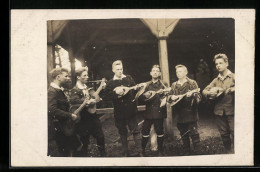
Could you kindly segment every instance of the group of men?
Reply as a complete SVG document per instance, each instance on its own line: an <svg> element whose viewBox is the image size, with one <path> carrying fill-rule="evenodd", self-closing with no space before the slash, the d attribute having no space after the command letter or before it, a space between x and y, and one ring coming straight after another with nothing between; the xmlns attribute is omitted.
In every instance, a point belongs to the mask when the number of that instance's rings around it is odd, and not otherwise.
<svg viewBox="0 0 260 172"><path fill-rule="evenodd" d="M48 90L48 105L49 139L55 140L57 145L60 156L87 156L90 134L96 139L97 143L96 145L102 158L106 156L105 141L101 123L95 111L96 103L100 101L99 93L102 88L104 88L103 100L108 100L113 101L115 125L120 136L122 147L122 156L129 156L128 138L132 134L138 156L146 156L146 148L150 135L151 126L153 125L157 135L158 151L158 156L164 156L164 120L167 116L166 103L172 104L173 113L177 116L177 126L183 143L183 147L186 153L190 154L191 150L190 137L195 151L201 148L197 123L199 119L198 110L198 106L202 98L201 94L196 81L187 77L188 71L184 65L178 65L175 67L178 80L169 87L166 83L161 80L161 70L159 65L153 65L150 72L151 80L147 82L136 85L134 79L129 75L124 75L122 61L118 60L112 63L112 70L114 73L114 77L106 83L102 81L100 87L97 91L92 90L86 86L88 79L88 70L86 67L76 70L77 83L71 91L71 95L68 97L64 94L63 89L69 81L68 71L63 68L56 68L51 71L51 75L53 79ZM205 98L215 100L215 106L214 111L216 118L216 122L225 148L228 154L233 151L234 131L234 101L235 79L234 74L228 68L228 57L224 54L218 54L214 57L214 61L219 74L202 92ZM141 143L139 137L140 134L136 117L137 113L137 102L147 105L143 116L144 120L142 126L141 135Z"/></svg>

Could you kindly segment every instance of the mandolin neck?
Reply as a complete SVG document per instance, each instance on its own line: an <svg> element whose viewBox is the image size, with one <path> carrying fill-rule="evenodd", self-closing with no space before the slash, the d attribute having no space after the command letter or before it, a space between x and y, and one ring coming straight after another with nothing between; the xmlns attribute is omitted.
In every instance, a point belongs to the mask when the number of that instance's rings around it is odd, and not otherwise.
<svg viewBox="0 0 260 172"><path fill-rule="evenodd" d="M99 95L100 92L103 88L104 87L100 85L98 89L97 89L95 93L91 94L95 97L98 95Z"/></svg>

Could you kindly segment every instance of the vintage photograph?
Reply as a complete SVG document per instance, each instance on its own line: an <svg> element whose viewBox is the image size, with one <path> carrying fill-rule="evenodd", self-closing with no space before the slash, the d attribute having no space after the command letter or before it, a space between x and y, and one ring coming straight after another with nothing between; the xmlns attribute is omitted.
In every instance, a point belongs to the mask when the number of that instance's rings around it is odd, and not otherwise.
<svg viewBox="0 0 260 172"><path fill-rule="evenodd" d="M105 167L158 166L162 167L185 166L233 166L254 165L254 110L255 28L255 10L249 9L145 9L106 9L66 9L44 10L11 10L10 47L11 84L10 129L10 167Z"/></svg>
<svg viewBox="0 0 260 172"><path fill-rule="evenodd" d="M237 150L234 144L235 124L235 56L235 18L117 18L115 19L84 19L50 20L46 21L47 29L47 76L47 90L47 112L48 120L46 124L48 148L45 156L54 157L174 157L204 155L234 154Z"/></svg>

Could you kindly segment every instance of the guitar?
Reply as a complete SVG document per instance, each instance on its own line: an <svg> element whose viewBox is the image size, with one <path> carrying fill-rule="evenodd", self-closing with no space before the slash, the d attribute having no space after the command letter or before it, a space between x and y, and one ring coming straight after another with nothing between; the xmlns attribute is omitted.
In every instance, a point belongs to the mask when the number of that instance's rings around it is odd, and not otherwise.
<svg viewBox="0 0 260 172"><path fill-rule="evenodd" d="M176 95L178 98L174 101L171 103L170 102L170 106L174 106L176 104L181 100L182 100L182 98L186 96L189 92L187 92L187 93L180 95ZM200 92L200 88L196 88L198 89L195 89L191 91L189 91L193 94L194 93L199 93Z"/></svg>
<svg viewBox="0 0 260 172"><path fill-rule="evenodd" d="M101 90L105 87L106 83L104 82L106 82L105 78L103 78L99 87L96 92L95 91L92 95L85 99L83 103L75 110L76 107L74 106L71 107L70 112L78 116L77 117L75 120L70 119L66 121L66 123L63 127L63 131L65 135L69 136L73 135L75 126L80 120L81 119L80 114L81 111L87 106L88 106L88 109L89 113L95 113L96 111L96 102L99 101L97 97Z"/></svg>
<svg viewBox="0 0 260 172"><path fill-rule="evenodd" d="M115 88L114 89L113 91L117 93L119 91L123 92L120 94L118 94L118 98L120 98L126 95L129 91L133 89L137 89L145 86L145 83L141 83L134 86L130 87L123 86L119 86Z"/></svg>
<svg viewBox="0 0 260 172"><path fill-rule="evenodd" d="M96 101L96 103L100 101L101 99L100 97L99 99L99 94L101 90L105 88L106 84L106 79L104 78L102 78L101 83L99 87L96 91L97 92L91 93L90 92L90 97L94 98ZM94 114L96 111L96 104L92 104L94 105L90 105L88 108L88 112L92 114Z"/></svg>
<svg viewBox="0 0 260 172"><path fill-rule="evenodd" d="M74 134L74 130L75 126L80 120L80 113L85 106L91 104L92 101L93 103L93 100L85 99L83 103L74 111L72 110L73 108L70 109L71 112L75 115L77 115L77 118L75 120L69 119L66 121L65 125L62 125L62 130L64 134L64 135L68 136L72 136Z"/></svg>

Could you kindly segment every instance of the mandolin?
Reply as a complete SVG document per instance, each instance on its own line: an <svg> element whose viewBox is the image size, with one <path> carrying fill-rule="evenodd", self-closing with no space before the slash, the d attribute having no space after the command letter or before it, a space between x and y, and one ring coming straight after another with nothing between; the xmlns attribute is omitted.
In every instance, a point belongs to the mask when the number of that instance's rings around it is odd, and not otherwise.
<svg viewBox="0 0 260 172"><path fill-rule="evenodd" d="M181 100L182 100L182 98L186 96L188 92L187 93L180 95L176 95L178 98L174 101L171 103L170 102L170 106L174 106L176 104ZM196 88L198 89L195 89L189 92L194 93L199 93L200 92L200 88Z"/></svg>
<svg viewBox="0 0 260 172"><path fill-rule="evenodd" d="M161 89L157 91L148 91L145 93L143 94L150 94L148 95L149 97L144 100L147 101L153 98L155 95L160 93L161 92L165 93L169 93L171 90L170 86L169 88Z"/></svg>
<svg viewBox="0 0 260 172"><path fill-rule="evenodd" d="M114 89L113 91L115 92L120 91L123 93L119 94L118 93L118 98L120 98L126 95L129 91L133 89L137 89L145 86L145 83L141 83L134 86L130 87L123 86L119 86L115 88Z"/></svg>

